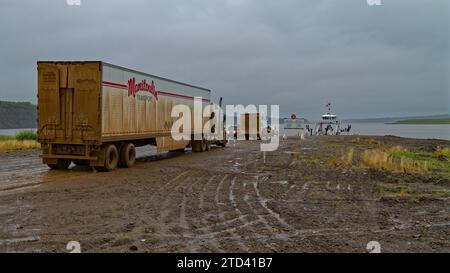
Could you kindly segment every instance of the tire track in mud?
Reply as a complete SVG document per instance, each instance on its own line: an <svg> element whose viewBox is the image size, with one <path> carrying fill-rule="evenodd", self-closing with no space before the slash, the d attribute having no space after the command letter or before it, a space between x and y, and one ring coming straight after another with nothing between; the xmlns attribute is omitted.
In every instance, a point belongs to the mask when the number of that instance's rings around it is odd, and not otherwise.
<svg viewBox="0 0 450 273"><path fill-rule="evenodd" d="M206 174L204 174L199 177L196 178L187 188L183 188L183 194L181 202L179 205L180 210L179 221L180 226L186 230L182 234L189 233L187 234L192 234L192 230L188 230L194 225L189 224L186 218L186 208L188 200L188 196L193 197L192 195L196 195L193 191L194 186L202 181ZM193 252L197 252L199 251L201 246L199 242L199 239L195 238L188 241L188 251L192 253ZM194 209L194 207L191 208Z"/></svg>
<svg viewBox="0 0 450 273"><path fill-rule="evenodd" d="M184 184L192 178L192 172L188 170L182 172L159 186L147 200L144 206L144 211L148 212L150 209L150 214L154 215L150 221L143 221L146 226L152 226L154 229L154 233L155 237L158 241L165 236L173 236L177 240L159 242L153 245L152 244L152 249L161 252L168 252L170 247L175 246L180 249L180 248L184 247L188 248L187 244L181 244L180 239L182 239L184 236L178 232L173 232L173 229L179 228L179 223L172 221L167 217L175 212L171 206L171 201L170 196L176 193L176 189L178 189ZM139 217L142 219L148 219L148 213ZM180 220L180 216L171 218Z"/></svg>
<svg viewBox="0 0 450 273"><path fill-rule="evenodd" d="M220 201L221 191L226 188L222 187L230 175L225 174L216 186L210 186L212 180L210 180L207 187L205 187L200 198L204 200L200 202L201 207L205 207L203 211L201 221L203 226L197 229L196 232L202 232L198 236L202 238L206 238L213 239L214 245L220 252L229 251L230 247L229 241L230 241L241 249L247 249L248 247L239 243L244 238L240 239L235 233L241 229L246 227L249 224L239 224L243 218L247 217L247 215L239 215L230 219L225 219L224 214L232 212L232 209L228 210L222 210L227 204ZM225 192L225 196L229 196L229 192ZM204 193L209 193L208 195L204 195Z"/></svg>
<svg viewBox="0 0 450 273"><path fill-rule="evenodd" d="M200 223L203 227L197 228L194 232L202 232L205 238L204 239L209 245L212 248L212 252L223 252L222 248L221 248L217 239L212 233L213 233L212 229L208 225L207 220L206 222L205 215L206 213L204 205L205 201L205 192L208 188L211 183L212 182L216 179L216 175L212 175L208 180L204 186L200 189L199 198L198 209L199 209L202 216L200 219Z"/></svg>
<svg viewBox="0 0 450 273"><path fill-rule="evenodd" d="M214 177L210 178L199 197L199 207L204 208L200 222L202 226L193 230L193 235L199 240L206 240L212 248L216 249L220 252L226 251L230 249L230 244L235 244L237 248L241 251L248 251L248 247L241 242L242 238L236 234L237 227L228 227L228 225L233 224L237 219L226 219L225 216L228 211L222 208L227 205L222 202L220 197L223 185L227 182L228 175L226 173L216 186L210 182L215 181ZM206 195L203 193L210 193L210 195ZM206 210L205 206L209 208Z"/></svg>
<svg viewBox="0 0 450 273"><path fill-rule="evenodd" d="M268 200L266 198L262 197L258 188L259 181L259 177L252 183L257 198L258 204L262 207L274 218L284 227L290 229L294 231L296 231L297 230L290 225L285 221L285 220L281 218L279 214L275 212L267 206L267 204ZM261 182L267 181L268 177L263 177Z"/></svg>
<svg viewBox="0 0 450 273"><path fill-rule="evenodd" d="M241 222L241 224L224 230L219 232L228 231L240 231L244 233L247 231L251 231L247 234L252 234L252 236L245 235L246 239L255 237L261 238L265 236L257 236L252 232L255 232L255 228L252 226L258 225L262 223L269 232L271 229L267 224L267 222L265 226L265 221L251 205L248 201L248 196L246 192L246 183L241 183L242 187L242 198L235 198L234 191L235 185L230 183L230 189L233 188L233 193L230 198L231 191L228 194L228 198L231 203L233 210L237 211L239 216L230 220L224 223L234 223L237 221ZM241 204L243 200L246 205ZM248 213L244 213L247 209Z"/></svg>
<svg viewBox="0 0 450 273"><path fill-rule="evenodd" d="M227 220L225 216L226 211L221 207L226 205L225 204L225 203L220 202L220 192L222 187L224 183L228 177L228 175L225 175L223 179L221 179L215 191L214 202L215 200L215 206L216 206L219 217L222 222L226 222ZM241 251L248 252L249 250L247 246L242 242L242 238L240 235L236 234L235 229L237 228L227 228L229 229L222 230L222 232L229 233L234 242L239 248Z"/></svg>
<svg viewBox="0 0 450 273"><path fill-rule="evenodd" d="M258 234L258 232L251 226L260 222L258 220L254 221L248 221L247 218L248 215L244 214L239 207L234 194L234 189L237 177L234 177L231 183L229 193L229 200L234 208L234 210L238 213L239 217L238 218L241 223L242 223L242 227L247 227L250 232L250 234ZM272 247L271 246L267 244L265 240L263 240L262 245L263 243L264 247L269 249ZM260 235L257 241L260 241L261 237Z"/></svg>
<svg viewBox="0 0 450 273"><path fill-rule="evenodd" d="M225 236L227 233L231 235L230 237L238 247L239 247L240 251L249 252L250 250L248 244L249 244L248 239L245 235L243 236L238 232L250 231L249 227L250 223L245 220L247 216L238 209L234 200L233 188L237 178L236 176L232 176L230 180L226 180L228 184L229 181L229 187L225 188L222 183L221 188L218 185L215 197L215 204L222 204L216 207L220 210L219 214L221 222L220 222L215 225L222 225L224 228L215 233L218 235ZM227 198L225 203L220 203L220 190L223 189L223 193ZM230 219L225 219L225 214L229 214L235 216ZM222 209L226 206L227 210Z"/></svg>
<svg viewBox="0 0 450 273"><path fill-rule="evenodd" d="M251 251L246 243L249 239L239 235L239 231L246 228L250 228L251 223L244 219L248 216L243 214L239 210L235 210L233 203L233 193L230 191L237 178L236 176L232 177L231 183L227 174L219 182L216 187L210 187L211 183L215 180L216 176L209 178L205 185L201 184L202 188L199 189L200 193L197 198L190 198L191 202L190 208L194 211L197 206L201 209L202 215L200 220L201 226L199 227L198 223L191 223L192 235L195 239L190 242L197 252L197 250L203 251L212 249L216 252L223 252L230 249L230 241L238 247L240 251ZM218 211L216 221L209 225L206 217L210 217L212 213L208 213L204 210L205 202L214 200L213 209ZM239 213L236 217L228 220L224 215L229 214L233 211ZM210 198L205 198L204 194L208 190L215 195ZM220 198L224 194L229 198L225 204ZM224 185L230 182L230 186L227 191ZM186 196L194 189L194 185L189 187L190 192L185 195ZM198 215L192 215L192 221L194 221ZM254 232L254 229L247 229L246 232ZM228 209L229 203L234 207ZM226 206L227 210L224 209Z"/></svg>
<svg viewBox="0 0 450 273"><path fill-rule="evenodd" d="M161 223L165 223L165 221L169 215L172 211L169 209L171 205L172 201L171 196L176 194L178 189L192 179L192 174L187 176L191 172L185 172L184 175L179 175L164 185L156 194L158 194L157 198L161 198L164 200L156 200L152 197L151 201L155 201L152 205L156 204L160 204L159 209L159 214L158 218ZM177 181L178 183L170 185ZM163 193L168 192L167 195Z"/></svg>
<svg viewBox="0 0 450 273"><path fill-rule="evenodd" d="M271 226L267 220L263 217L263 214L257 211L256 206L254 206L250 200L251 193L250 192L246 192L246 189L249 183L253 183L247 181L242 184L242 190L243 194L245 191L245 195L243 197L244 202L245 202L252 213L257 219L254 223L259 223L263 225L264 229L265 229L270 233L273 231ZM253 200L256 200L256 197L254 197ZM257 176L253 177L256 178Z"/></svg>
<svg viewBox="0 0 450 273"><path fill-rule="evenodd" d="M170 179L166 182L158 186L158 188L154 191L153 192L147 200L145 204L144 203L144 208L146 211L149 207L153 207L153 202L157 196L163 189L163 191L167 191L168 190L170 185L180 178L189 174L189 171L184 171L174 177Z"/></svg>
<svg viewBox="0 0 450 273"><path fill-rule="evenodd" d="M259 208L265 212L256 213L261 220L265 227L269 232L268 239L276 239L276 241L285 241L293 238L303 234L303 231L296 228L291 225L276 212L272 209L266 204L271 200L262 196L258 187L261 182L266 182L268 179L268 177L262 177L256 176L254 180L250 182L254 193L255 198L253 203L259 205ZM306 190L305 186L309 184L305 183L302 190L302 194ZM270 249L276 250L270 245ZM248 203L249 205L253 207L252 203ZM276 202L281 202L278 200L273 200ZM269 221L270 218L273 221Z"/></svg>
<svg viewBox="0 0 450 273"><path fill-rule="evenodd" d="M258 203L258 197L252 186L246 186L249 185L253 185L254 182L249 177L246 182L242 183L241 190L237 190L236 192L242 194L242 197L236 196L235 194L236 182L237 177L233 177L230 184L228 194L228 200L232 208L231 208L238 216L229 220L220 222L217 224L235 224L234 226L214 232L215 236L221 234L228 232L233 232L241 237L241 242L245 242L245 244L249 250L247 251L277 251L277 250L272 243L280 240L283 241L292 237L295 236L295 232L287 233L275 227L275 225L266 220L266 217L274 217L262 206L253 206ZM237 240L237 237L231 234L227 239L233 241ZM239 234L240 230L244 235ZM225 248L229 251L230 247ZM272 241L271 245L268 241Z"/></svg>
<svg viewBox="0 0 450 273"><path fill-rule="evenodd" d="M201 246L199 239L201 238L196 238L191 229L193 225L189 223L187 215L191 209L195 210L195 208L188 205L188 196L193 195L193 189L195 185L201 182L206 175L205 173L200 174L189 172L189 176L181 180L173 187L165 186L169 191L159 208L160 212L157 218L160 225L160 233L178 233L178 239L185 243L185 251L190 252L198 252ZM167 244L167 247L180 243L180 241Z"/></svg>
<svg viewBox="0 0 450 273"><path fill-rule="evenodd" d="M239 247L240 251L249 251L248 247L241 242L243 239L235 231L242 226L232 227L226 227L230 224L234 223L239 219L234 219L226 220L224 216L228 211L221 209L226 204L221 202L220 197L223 190L222 186L227 182L228 175L225 175L216 186L211 183L216 179L216 175L208 179L204 179L205 174L195 178L194 173L189 178L179 182L174 188L170 188L170 192L162 206L159 220L165 223L168 217L172 212L168 203L172 203L177 204L180 211L176 227L182 228L181 234L174 235L178 240L187 241L185 247L188 252L196 252L211 248L215 251L222 252L229 249L230 240ZM215 221L209 226L206 217L213 215L204 212L205 205L215 205L209 207L215 211L220 221ZM172 246L180 247L180 241L173 241L168 243L164 246L160 244L159 249L165 249ZM201 187L199 191L198 198L187 198L197 194L194 190L199 183ZM180 202L173 202L173 196L180 192L181 198ZM205 196L205 192L211 192L213 196ZM188 213L198 211L198 209L202 210L200 214ZM197 219L198 215L202 215L201 219ZM220 228L217 230L213 229Z"/></svg>
<svg viewBox="0 0 450 273"><path fill-rule="evenodd" d="M239 220L243 223L242 227L248 228L251 234L258 235L252 237L256 237L256 241L263 244L266 247L273 248L265 242L267 241L273 231L273 229L267 220L265 218L263 213L262 215L250 201L251 192L247 190L248 181L244 181L241 185L242 185L242 197L243 198L239 199L244 201L250 213L249 217L240 217ZM260 158L260 154L250 153L246 157L245 163L238 165L243 169L239 172L247 177L252 177L257 178L264 173L264 167L265 163L261 165ZM234 208L240 215L244 215L239 207L237 200L234 196L234 182L230 188L229 198ZM257 234L264 231L254 229L253 226L258 224L262 224L263 228L268 233L264 234ZM254 217L255 219L250 221L245 218ZM247 171L248 168L254 168L251 172ZM257 200L256 194L253 199ZM242 210L245 208L241 206ZM260 226L257 227L260 229Z"/></svg>

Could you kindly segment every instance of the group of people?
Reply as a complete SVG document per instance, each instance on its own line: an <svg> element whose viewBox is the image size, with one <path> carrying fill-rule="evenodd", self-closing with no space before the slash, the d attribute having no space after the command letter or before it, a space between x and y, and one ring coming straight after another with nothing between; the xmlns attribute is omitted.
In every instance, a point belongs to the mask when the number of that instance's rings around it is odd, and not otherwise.
<svg viewBox="0 0 450 273"><path fill-rule="evenodd" d="M325 127L324 132L325 130L325 135L332 135L335 130L332 125L329 124ZM346 128L340 129L339 128L337 134L342 133L349 133L351 130L352 127L349 123ZM306 130L310 136L313 136L314 132L314 130L310 125L306 125Z"/></svg>

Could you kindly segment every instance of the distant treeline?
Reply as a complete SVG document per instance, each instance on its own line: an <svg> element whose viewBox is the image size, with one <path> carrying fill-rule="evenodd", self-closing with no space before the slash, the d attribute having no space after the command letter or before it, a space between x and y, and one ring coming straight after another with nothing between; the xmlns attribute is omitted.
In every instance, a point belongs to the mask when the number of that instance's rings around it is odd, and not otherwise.
<svg viewBox="0 0 450 273"><path fill-rule="evenodd" d="M426 124L434 124L438 125L445 124L450 124L450 118L445 118L443 119L413 119L403 120L393 123L396 124L415 124L419 125Z"/></svg>
<svg viewBox="0 0 450 273"><path fill-rule="evenodd" d="M347 119L342 122L349 123L375 123L396 124L405 124L404 122L408 120L416 120L414 121L408 121L408 125L409 124L411 124L409 122L418 122L416 121L424 122L424 120L443 120L450 119L450 115L446 114L441 114L443 115L421 116L399 117L392 117L378 118L356 119ZM437 121L430 121L426 123L428 124L432 123Z"/></svg>
<svg viewBox="0 0 450 273"><path fill-rule="evenodd" d="M37 110L36 105L34 105L29 102L18 102L0 101L0 129L5 129L28 128L37 128Z"/></svg>

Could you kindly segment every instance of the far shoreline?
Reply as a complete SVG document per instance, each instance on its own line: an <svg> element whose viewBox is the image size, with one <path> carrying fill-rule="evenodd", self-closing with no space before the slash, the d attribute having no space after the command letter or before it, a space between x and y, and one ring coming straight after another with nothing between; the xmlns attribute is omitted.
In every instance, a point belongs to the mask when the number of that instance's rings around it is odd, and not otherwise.
<svg viewBox="0 0 450 273"><path fill-rule="evenodd" d="M402 120L390 123L385 123L387 124L406 125L450 125L450 118L444 118L442 119L410 119Z"/></svg>

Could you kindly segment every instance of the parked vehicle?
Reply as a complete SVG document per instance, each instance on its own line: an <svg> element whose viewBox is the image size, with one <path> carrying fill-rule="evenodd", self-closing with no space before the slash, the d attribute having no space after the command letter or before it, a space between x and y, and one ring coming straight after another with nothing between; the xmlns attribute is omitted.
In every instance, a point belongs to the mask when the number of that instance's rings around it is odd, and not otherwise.
<svg viewBox="0 0 450 273"><path fill-rule="evenodd" d="M261 118L260 113L246 113L241 115L241 130L243 130L243 134L245 135L245 140L249 140L251 137L254 138L256 137L259 141L261 139L260 135L261 129L261 125L262 121Z"/></svg>
<svg viewBox="0 0 450 273"><path fill-rule="evenodd" d="M239 130L238 126L234 125L235 126L230 126L227 131L227 135L229 139L230 137L234 139L238 139L237 138L239 131Z"/></svg>
<svg viewBox="0 0 450 273"><path fill-rule="evenodd" d="M55 169L66 169L72 163L93 166L101 170L110 171L118 167L132 167L136 159L136 147L150 144L157 147L158 152L179 150L191 146L195 153L210 150L211 144L226 145L226 139L220 140L202 138L194 141L193 134L204 134L200 131L192 131L192 139L176 141L171 137L171 127L176 119L171 117L172 108L178 104L188 105L193 116L194 97L201 97L204 105L211 104L211 90L140 72L99 61L91 62L38 62L38 140L41 144L43 162Z"/></svg>

